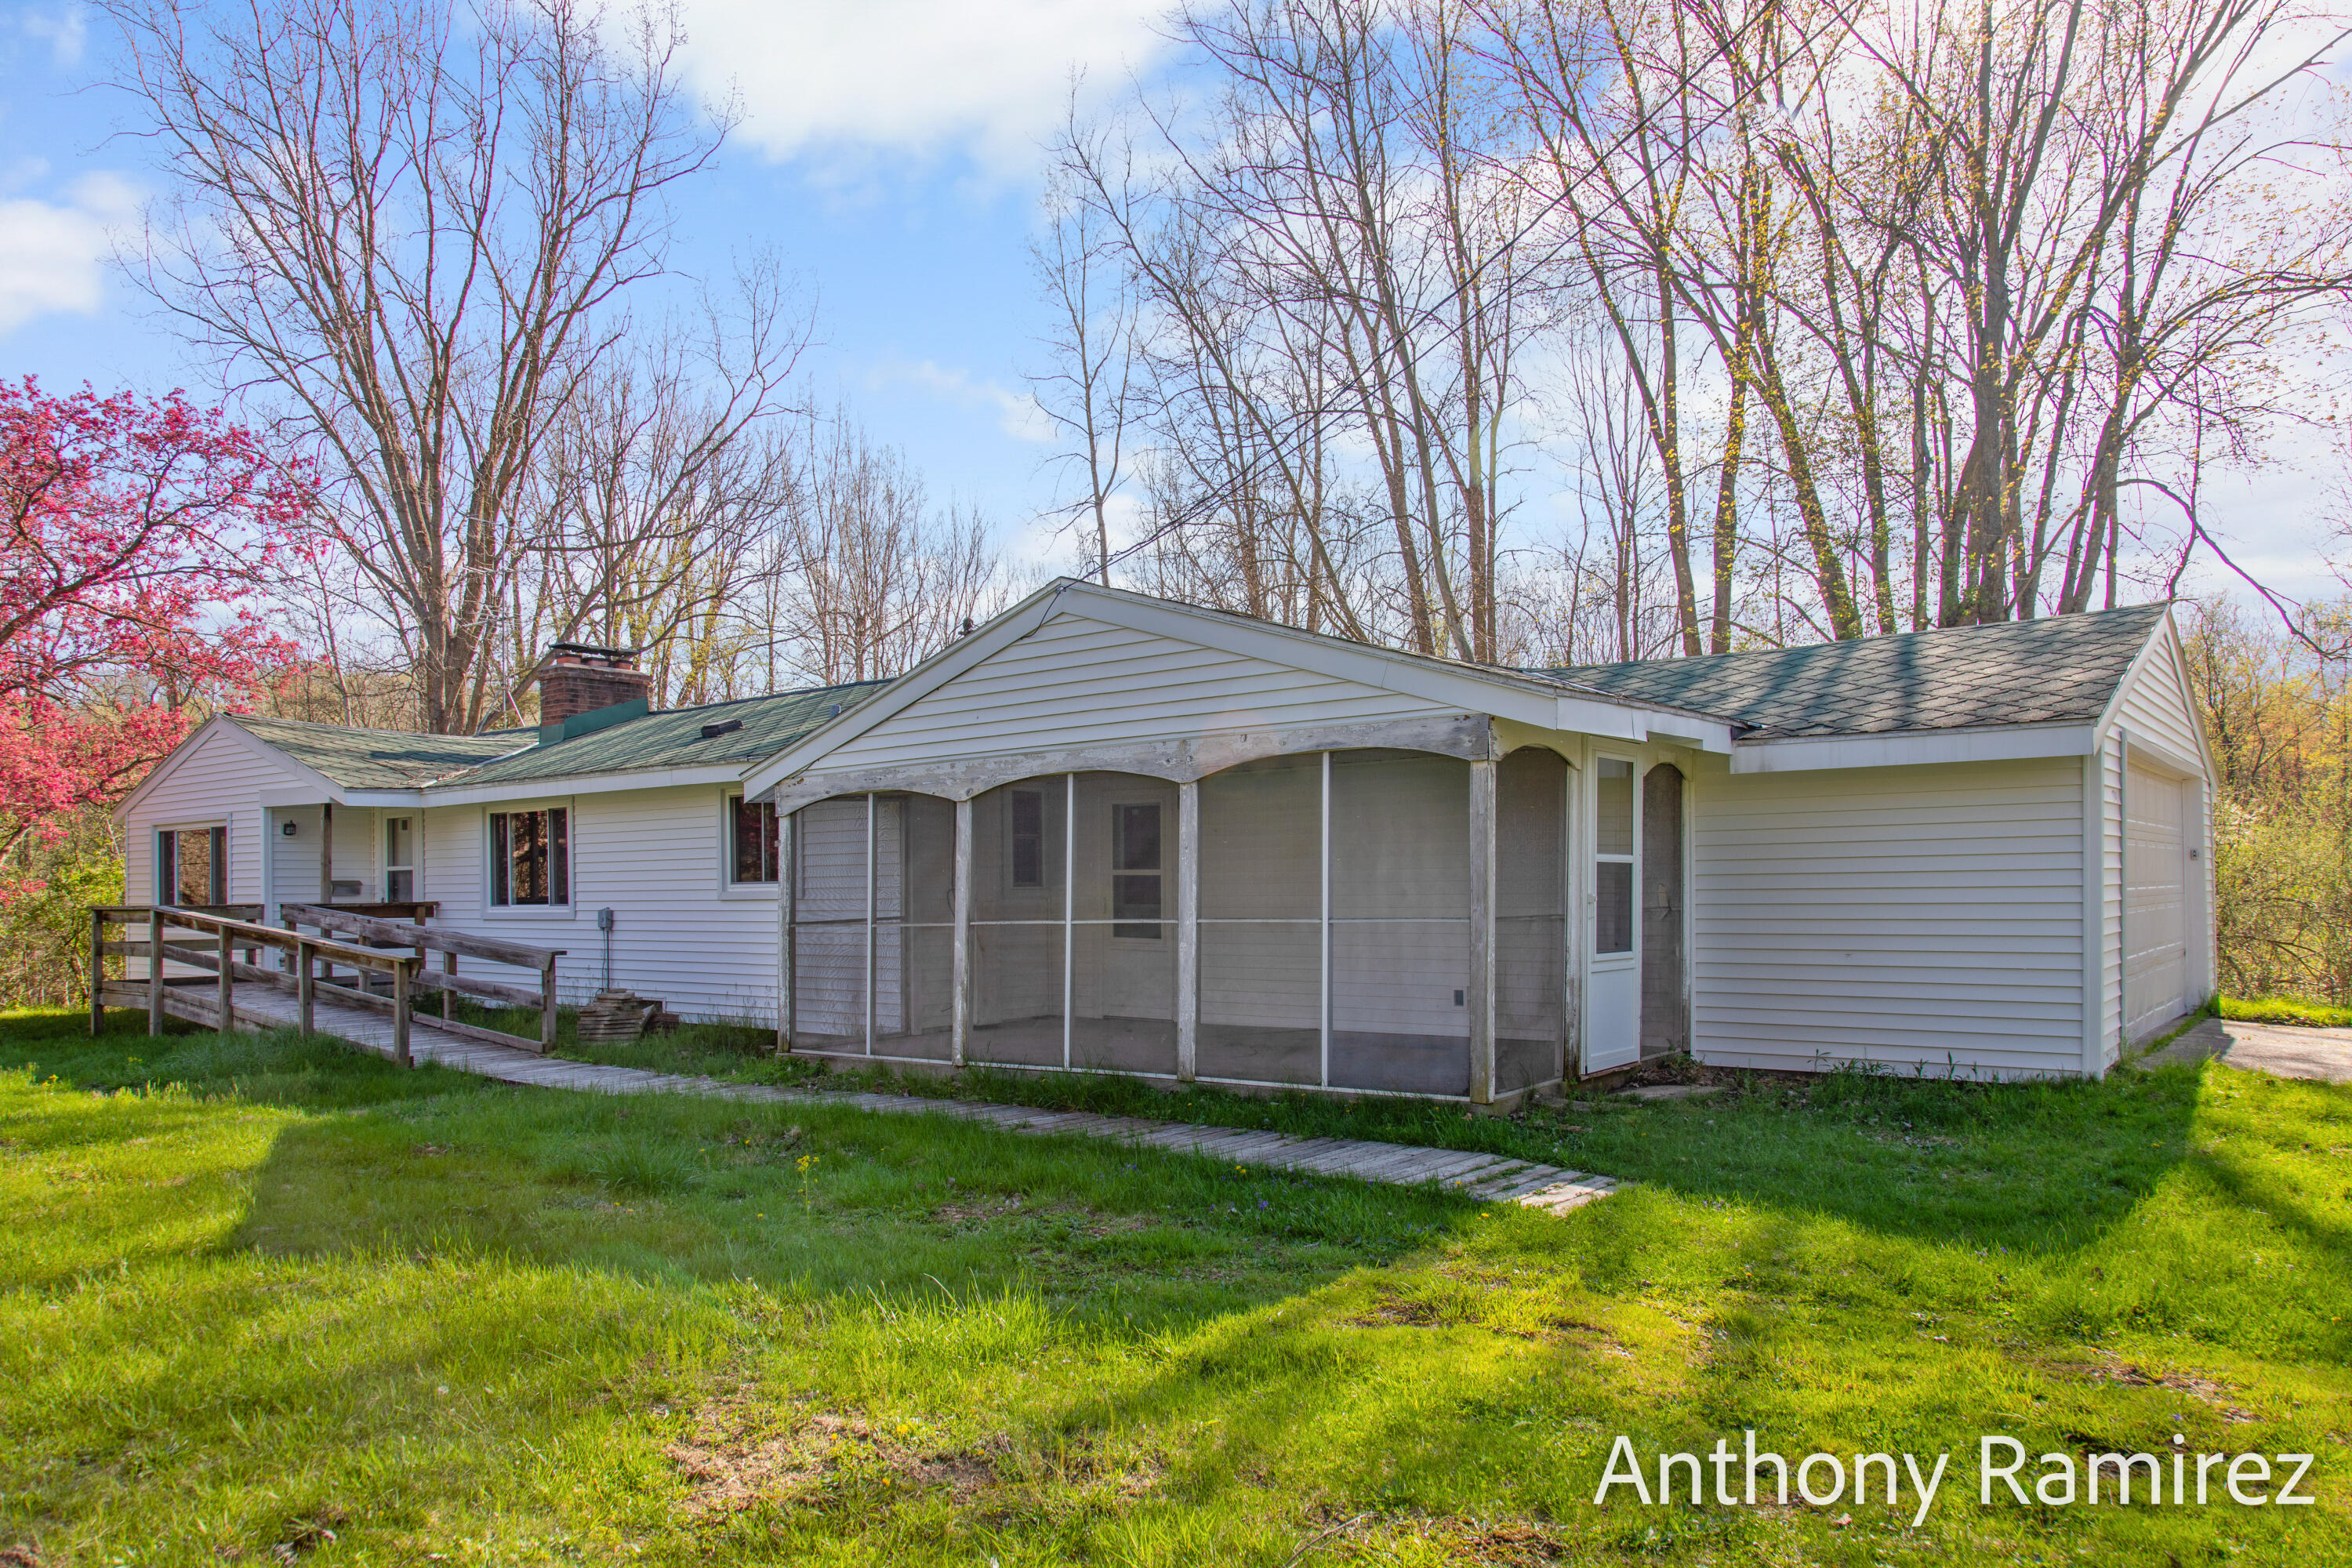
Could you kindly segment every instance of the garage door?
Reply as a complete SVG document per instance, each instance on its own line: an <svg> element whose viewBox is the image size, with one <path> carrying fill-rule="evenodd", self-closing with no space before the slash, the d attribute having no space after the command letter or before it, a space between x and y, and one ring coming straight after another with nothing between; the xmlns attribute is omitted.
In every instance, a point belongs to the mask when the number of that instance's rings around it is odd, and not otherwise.
<svg viewBox="0 0 2352 1568"><path fill-rule="evenodd" d="M2125 997L2127 1037L2137 1041L2184 1015L2189 1008L2187 809L2189 785L2173 776L2134 763L2129 766L2126 794L2126 823L2125 895Z"/></svg>

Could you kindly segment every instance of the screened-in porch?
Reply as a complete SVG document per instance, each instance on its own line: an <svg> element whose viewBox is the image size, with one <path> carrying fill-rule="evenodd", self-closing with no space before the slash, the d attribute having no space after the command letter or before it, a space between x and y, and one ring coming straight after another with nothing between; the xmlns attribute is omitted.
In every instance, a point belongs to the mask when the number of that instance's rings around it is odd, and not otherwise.
<svg viewBox="0 0 2352 1568"><path fill-rule="evenodd" d="M1560 1079L1570 1037L1573 772L1556 751L1528 747L1491 762L1405 750L1333 750L1259 759L1186 782L1099 770L1042 774L999 784L963 800L880 791L814 801L785 819L785 1029L794 1050L922 1062L1105 1070L1200 1081L1487 1099Z"/></svg>

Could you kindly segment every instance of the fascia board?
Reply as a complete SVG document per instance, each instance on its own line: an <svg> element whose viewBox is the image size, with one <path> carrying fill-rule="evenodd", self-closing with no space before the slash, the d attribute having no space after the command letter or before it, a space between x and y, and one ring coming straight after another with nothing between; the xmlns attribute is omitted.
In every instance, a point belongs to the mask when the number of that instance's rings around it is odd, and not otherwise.
<svg viewBox="0 0 2352 1568"><path fill-rule="evenodd" d="M316 805L324 802L358 807L421 807L425 798L420 790L355 790L326 791L300 786L284 786L259 791L257 804L269 807L286 807Z"/></svg>
<svg viewBox="0 0 2352 1568"><path fill-rule="evenodd" d="M743 776L740 765L706 764L693 767L616 771L598 773L562 774L432 788L422 793L420 805L430 807L536 800L555 796L601 795L632 790L737 784Z"/></svg>
<svg viewBox="0 0 2352 1568"><path fill-rule="evenodd" d="M1957 731L1915 731L1884 735L1811 737L1738 742L1732 750L1731 771L1735 773L1761 773L1848 768L2014 760L2085 755L2096 747L2099 732L2094 725L2077 724L2001 726Z"/></svg>

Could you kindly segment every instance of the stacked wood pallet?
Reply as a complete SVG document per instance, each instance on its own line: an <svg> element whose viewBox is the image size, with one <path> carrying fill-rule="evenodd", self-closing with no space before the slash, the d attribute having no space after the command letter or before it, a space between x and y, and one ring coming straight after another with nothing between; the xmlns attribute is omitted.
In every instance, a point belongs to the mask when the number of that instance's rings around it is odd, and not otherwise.
<svg viewBox="0 0 2352 1568"><path fill-rule="evenodd" d="M577 1038L583 1044L624 1043L637 1040L647 1031L676 1027L676 1016L667 1012L661 1001L640 998L625 989L599 992L593 1001L579 1012L576 1027Z"/></svg>

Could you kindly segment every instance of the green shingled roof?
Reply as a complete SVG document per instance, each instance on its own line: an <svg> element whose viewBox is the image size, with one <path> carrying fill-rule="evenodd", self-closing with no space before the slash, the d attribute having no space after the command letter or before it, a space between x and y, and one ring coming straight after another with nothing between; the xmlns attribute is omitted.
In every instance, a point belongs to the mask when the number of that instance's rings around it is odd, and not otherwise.
<svg viewBox="0 0 2352 1568"><path fill-rule="evenodd" d="M581 774L752 762L775 753L888 684L886 680L798 690L653 713L551 744L541 745L537 729L509 730L468 737L362 729L247 715L231 715L232 722L341 786L353 789L416 789L555 779ZM739 726L706 740L702 728L732 722Z"/></svg>
<svg viewBox="0 0 2352 1568"><path fill-rule="evenodd" d="M356 789L415 789L464 772L532 743L536 731L511 730L474 736L428 734L408 731L374 730L233 713L230 721L342 787Z"/></svg>
<svg viewBox="0 0 2352 1568"><path fill-rule="evenodd" d="M1754 727L1756 738L1871 734L2003 725L2092 721L2098 718L2167 607L2159 605L1753 652L1532 670L1618 699L1691 709Z"/></svg>
<svg viewBox="0 0 2352 1568"><path fill-rule="evenodd" d="M504 757L447 784L477 785L564 777L580 774L750 763L771 756L891 683L878 680L805 689L656 712L549 745L534 746ZM706 740L702 727L740 721L741 727Z"/></svg>

